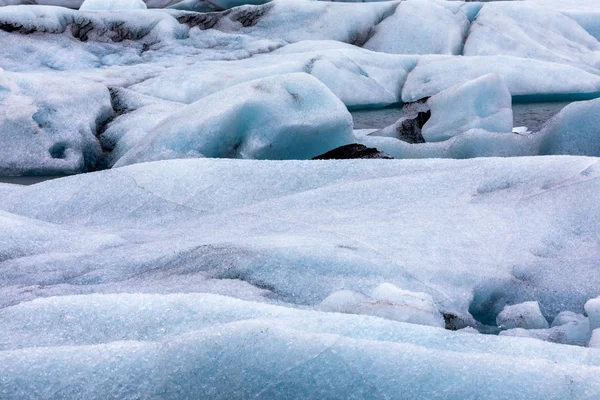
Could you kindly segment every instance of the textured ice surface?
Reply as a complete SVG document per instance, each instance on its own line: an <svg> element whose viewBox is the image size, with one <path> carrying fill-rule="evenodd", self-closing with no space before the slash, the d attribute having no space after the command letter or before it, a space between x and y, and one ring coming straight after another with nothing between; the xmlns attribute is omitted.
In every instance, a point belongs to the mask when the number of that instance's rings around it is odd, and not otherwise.
<svg viewBox="0 0 600 400"><path fill-rule="evenodd" d="M547 157L543 158L402 161L398 160L276 161L197 159L147 163L50 181L27 187L1 186L0 243L9 244L0 259L0 388L3 398L36 398L49 391L66 397L107 398L137 394L177 399L202 391L227 398L256 396L285 398L300 390L320 398L375 388L388 396L467 397L509 395L513 398L598 398L599 355L596 351L523 339L459 333L372 317L293 309L315 307L332 293L342 290L366 293L392 304L408 294L381 283L388 282L406 291L428 293L442 311L468 320L470 313L482 321L495 318L505 305L537 300L549 319L564 311L583 312L583 303L597 295L599 248L595 239L600 219L595 206L598 187L596 159L579 157ZM219 293L230 297L218 297L198 292ZM431 373L448 378L430 380Z"/></svg>
<svg viewBox="0 0 600 400"><path fill-rule="evenodd" d="M140 9L146 9L147 7L143 0L85 0L80 7L80 10L85 11L98 11L117 10Z"/></svg>
<svg viewBox="0 0 600 400"><path fill-rule="evenodd" d="M445 90L430 98L427 102L431 109L431 117L423 127L422 134L426 142L433 142L442 141L476 128L496 132L511 132L513 127L513 116L511 106L511 96L505 84L503 77L497 74L489 74L462 85L458 85Z"/></svg>
<svg viewBox="0 0 600 400"><path fill-rule="evenodd" d="M514 2L493 2L484 6L479 13L466 41L464 49L464 55L471 56L494 55L507 55L568 63L595 69L600 68L600 43L574 20L557 11L546 7Z"/></svg>
<svg viewBox="0 0 600 400"><path fill-rule="evenodd" d="M92 399L139 397L177 399L206 395L212 398L292 398L298 395L313 398L370 398L375 394L391 398L504 397L515 399L549 398L594 399L600 392L600 383L596 378L600 368L600 354L575 347L558 346L540 342L522 344L521 339L474 335L368 317L298 310L203 294L184 294L172 295L108 295L68 296L34 301L0 311L2 337L9 338L0 352L0 389L4 399L42 398L47 393L54 393L66 398L81 397ZM445 379L431 379L431 374Z"/></svg>
<svg viewBox="0 0 600 400"><path fill-rule="evenodd" d="M393 14L377 25L372 36L363 47L376 51L399 54L461 54L463 45L469 26L469 20L463 12L450 10L437 2L428 0L407 0L399 3Z"/></svg>
<svg viewBox="0 0 600 400"><path fill-rule="evenodd" d="M306 73L278 75L244 83L213 94L175 112L159 124L116 162L115 167L134 163L176 158L208 157L216 158L285 159L308 159L352 142L352 118L344 105L324 84Z"/></svg>
<svg viewBox="0 0 600 400"><path fill-rule="evenodd" d="M293 161L283 162L198 159L142 164L57 180L7 192L0 204L6 212L57 224L66 229L72 225L99 229L125 242L93 252L78 251L49 239L43 244L53 252L35 251L25 257L8 257L4 262L3 300L4 304L61 292L64 281L49 279L45 270L67 277L74 293L94 291L177 290L225 290L217 284L234 280L271 292L273 298L300 304L317 304L332 293L344 289L368 293L385 281L406 290L431 294L442 311L464 315L470 310L494 321L504 305L537 299L549 320L562 311L582 312L584 303L596 295L600 283L594 267L600 252L594 241L598 218L594 204L597 187L595 158L547 158L400 161ZM31 240L25 228L9 241L24 249Z"/></svg>

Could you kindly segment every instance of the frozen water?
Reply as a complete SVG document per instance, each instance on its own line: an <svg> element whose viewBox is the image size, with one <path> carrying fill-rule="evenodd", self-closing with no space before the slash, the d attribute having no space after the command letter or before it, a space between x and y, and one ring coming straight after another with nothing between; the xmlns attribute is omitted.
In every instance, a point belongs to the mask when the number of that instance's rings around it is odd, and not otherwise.
<svg viewBox="0 0 600 400"><path fill-rule="evenodd" d="M352 142L352 120L343 103L323 84L308 74L300 73L273 76L241 84L216 93L188 106L182 107L159 124L135 146L116 162L114 166L164 159L197 157L271 159L310 159L335 148Z"/></svg>
<svg viewBox="0 0 600 400"><path fill-rule="evenodd" d="M511 132L513 127L513 117L511 105L511 96L501 76L497 74L488 74L467 83L449 88L430 98L427 102L431 109L431 117L423 127L422 134L426 142L434 142L446 140L454 136L459 135L472 129L481 129L493 132Z"/></svg>
<svg viewBox="0 0 600 400"><path fill-rule="evenodd" d="M518 328L529 329L546 329L549 327L547 321L542 314L538 302L533 301L518 304L506 306L497 317L496 320L497 325L506 329Z"/></svg>
<svg viewBox="0 0 600 400"><path fill-rule="evenodd" d="M146 9L147 7L143 0L85 0L80 7L80 10L85 11L96 11L117 10L140 9Z"/></svg>

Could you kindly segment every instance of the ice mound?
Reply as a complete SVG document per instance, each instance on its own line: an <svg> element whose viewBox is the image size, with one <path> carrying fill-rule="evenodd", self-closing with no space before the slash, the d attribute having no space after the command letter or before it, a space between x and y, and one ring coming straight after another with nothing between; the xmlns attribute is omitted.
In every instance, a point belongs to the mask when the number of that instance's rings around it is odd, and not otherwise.
<svg viewBox="0 0 600 400"><path fill-rule="evenodd" d="M422 134L426 142L433 142L442 141L476 128L496 132L511 132L513 126L512 103L512 97L505 84L503 77L497 74L488 74L467 83L449 88L430 98L427 102L431 109L431 117L423 127Z"/></svg>
<svg viewBox="0 0 600 400"><path fill-rule="evenodd" d="M48 393L59 393L61 397L95 399L139 397L168 399L195 398L200 393L219 399L246 398L295 398L299 393L308 398L370 398L374 393L389 398L481 398L542 399L547 398L592 399L600 395L600 382L596 378L600 368L600 354L576 347L555 346L542 342L523 342L514 338L466 334L365 316L315 312L237 300L227 297L203 294L154 295L147 294L67 296L39 300L0 310L1 333L0 369L2 398L26 399L44 397ZM445 379L431 379L432 374Z"/></svg>
<svg viewBox="0 0 600 400"><path fill-rule="evenodd" d="M407 0L399 3L393 14L382 21L374 29L374 33L364 46L365 48L380 52L400 54L461 54L463 45L469 26L469 20L465 14L457 10L453 11L434 1L426 0Z"/></svg>
<svg viewBox="0 0 600 400"><path fill-rule="evenodd" d="M141 9L146 9L147 7L143 0L85 0L82 4L79 9L82 11L99 11L118 10Z"/></svg>
<svg viewBox="0 0 600 400"><path fill-rule="evenodd" d="M500 56L440 57L421 57L415 69L411 71L402 90L402 98L404 102L413 102L436 94L450 87L470 81L490 73L496 73L502 75L512 96L532 101L544 101L576 98L581 99L598 97L600 93L600 77L573 66L540 60L498 55Z"/></svg>
<svg viewBox="0 0 600 400"><path fill-rule="evenodd" d="M592 330L600 328L600 297L593 299L586 302L584 307L590 321L590 326Z"/></svg>
<svg viewBox="0 0 600 400"><path fill-rule="evenodd" d="M315 47L333 45L333 42L308 41L284 47L268 55L261 55L238 61L214 62L203 62L184 67L174 68L156 77L132 86L131 89L147 95L188 104L233 85L269 76L298 72L306 72L320 80L349 107L383 106L400 102L400 89L410 69L414 67L417 59L413 56L400 56L381 54L349 46L340 48L338 43L334 49L314 50Z"/></svg>
<svg viewBox="0 0 600 400"><path fill-rule="evenodd" d="M542 314L539 305L537 301L530 301L523 303L507 306L503 309L497 317L496 320L497 325L506 329L518 328L529 329L546 329L549 327L547 321Z"/></svg>
<svg viewBox="0 0 600 400"><path fill-rule="evenodd" d="M320 82L306 73L273 76L241 84L216 93L181 109L164 120L137 145L116 162L115 166L164 159L197 157L271 159L310 159L340 146L352 143L352 119L343 103Z"/></svg>
<svg viewBox="0 0 600 400"><path fill-rule="evenodd" d="M574 64L591 70L600 67L600 43L575 21L562 13L547 7L513 2L494 2L486 5L481 9L465 43L464 55L470 56L493 55L508 55Z"/></svg>
<svg viewBox="0 0 600 400"><path fill-rule="evenodd" d="M541 154L562 154L577 155L600 156L600 139L597 134L600 129L600 99L588 101L572 103L566 107L549 121L541 132L543 136L543 140L541 144Z"/></svg>
<svg viewBox="0 0 600 400"><path fill-rule="evenodd" d="M318 308L323 311L376 316L387 319L415 324L439 327L444 327L445 323L437 305L430 294L413 292L400 289L389 283L384 283L374 289L371 296L348 290L339 291L332 294L322 301Z"/></svg>
<svg viewBox="0 0 600 400"><path fill-rule="evenodd" d="M4 72L0 68L0 139L3 144L0 150L0 175L63 174L83 172L94 166L102 152L100 145L96 137L97 127L113 115L109 92L104 85L79 79L75 77L68 79L40 74L25 74Z"/></svg>

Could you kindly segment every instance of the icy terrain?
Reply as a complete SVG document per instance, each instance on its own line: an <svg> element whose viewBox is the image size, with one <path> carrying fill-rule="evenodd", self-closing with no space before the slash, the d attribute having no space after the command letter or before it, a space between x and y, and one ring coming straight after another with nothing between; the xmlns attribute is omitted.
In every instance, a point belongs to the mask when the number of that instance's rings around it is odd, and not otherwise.
<svg viewBox="0 0 600 400"><path fill-rule="evenodd" d="M600 393L600 3L595 0L538 0L471 2L436 0L371 1L255 0L0 0L0 165L0 202L0 399L240 399L257 398L372 399L599 399Z"/></svg>

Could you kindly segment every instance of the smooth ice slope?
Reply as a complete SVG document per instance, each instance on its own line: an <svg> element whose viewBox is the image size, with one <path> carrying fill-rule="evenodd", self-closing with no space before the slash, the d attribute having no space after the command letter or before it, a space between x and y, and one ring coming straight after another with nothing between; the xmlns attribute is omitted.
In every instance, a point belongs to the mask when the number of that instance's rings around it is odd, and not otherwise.
<svg viewBox="0 0 600 400"><path fill-rule="evenodd" d="M529 329L546 329L549 327L547 321L542 314L538 302L534 301L530 301L505 307L496 318L497 325L506 329L518 328Z"/></svg>
<svg viewBox="0 0 600 400"><path fill-rule="evenodd" d="M162 122L119 160L114 166L164 159L197 157L271 159L309 159L338 147L352 142L352 118L341 101L319 81L306 73L273 76L241 84L216 93L188 106L183 107Z"/></svg>
<svg viewBox="0 0 600 400"><path fill-rule="evenodd" d="M503 77L497 74L488 74L462 85L458 85L445 90L430 98L427 102L431 109L431 117L423 127L422 134L426 142L433 142L442 141L476 128L496 132L511 132L513 127L512 100L511 95L506 86Z"/></svg>
<svg viewBox="0 0 600 400"><path fill-rule="evenodd" d="M147 7L143 0L85 0L82 4L79 9L82 11L101 11L118 10L141 9L146 9Z"/></svg>

